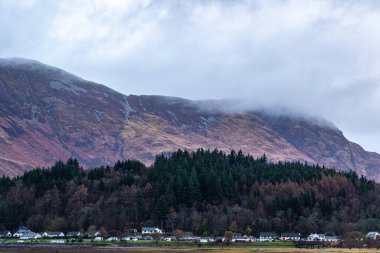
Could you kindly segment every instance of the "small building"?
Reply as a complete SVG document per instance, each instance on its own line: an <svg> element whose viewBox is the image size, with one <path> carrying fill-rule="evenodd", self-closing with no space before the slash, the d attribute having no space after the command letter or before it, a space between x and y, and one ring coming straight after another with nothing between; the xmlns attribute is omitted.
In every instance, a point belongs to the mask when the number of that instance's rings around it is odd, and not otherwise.
<svg viewBox="0 0 380 253"><path fill-rule="evenodd" d="M105 240L107 241L117 241L120 239L117 237L110 237Z"/></svg>
<svg viewBox="0 0 380 253"><path fill-rule="evenodd" d="M377 232L373 231L368 233L367 232L366 238L368 238L376 240L378 238L380 238L380 234Z"/></svg>
<svg viewBox="0 0 380 253"><path fill-rule="evenodd" d="M59 237L63 237L66 235L63 232L59 231L47 231L43 233L42 236L43 237L55 238Z"/></svg>
<svg viewBox="0 0 380 253"><path fill-rule="evenodd" d="M94 241L102 241L103 239L103 237L99 236L97 237L96 238L95 236Z"/></svg>
<svg viewBox="0 0 380 253"><path fill-rule="evenodd" d="M135 234L139 231L135 228L131 228L133 229L129 229L129 233L134 234Z"/></svg>
<svg viewBox="0 0 380 253"><path fill-rule="evenodd" d="M328 242L339 242L340 240L341 239L337 236L325 236L325 241Z"/></svg>
<svg viewBox="0 0 380 253"><path fill-rule="evenodd" d="M197 242L198 240L198 238L194 236L184 236L178 239L180 241Z"/></svg>
<svg viewBox="0 0 380 253"><path fill-rule="evenodd" d="M23 227L19 227L16 231L15 233L14 231L13 237L18 237L18 238L22 236L24 234L32 232L33 231L30 231L27 227L21 226Z"/></svg>
<svg viewBox="0 0 380 253"><path fill-rule="evenodd" d="M98 231L94 232L87 232L85 235L90 238L100 237L103 235Z"/></svg>
<svg viewBox="0 0 380 253"><path fill-rule="evenodd" d="M246 235L241 235L243 236L233 238L232 241L233 242L249 242L253 241L250 239L252 238Z"/></svg>
<svg viewBox="0 0 380 253"><path fill-rule="evenodd" d="M199 242L202 243L208 243L208 242L207 238L200 238Z"/></svg>
<svg viewBox="0 0 380 253"><path fill-rule="evenodd" d="M233 233L233 238L239 238L243 236L242 233L238 232L234 232L236 233Z"/></svg>
<svg viewBox="0 0 380 253"><path fill-rule="evenodd" d="M287 233L282 233L281 236L281 240L284 241L298 241L302 238L301 237L300 233L286 232Z"/></svg>
<svg viewBox="0 0 380 253"><path fill-rule="evenodd" d="M7 230L3 230L5 231L0 231L0 236L1 238L12 237L12 233L9 231Z"/></svg>
<svg viewBox="0 0 380 253"><path fill-rule="evenodd" d="M24 233L23 235L19 237L22 240L37 239L38 239L42 237L40 234L33 232L27 232L29 233Z"/></svg>
<svg viewBox="0 0 380 253"><path fill-rule="evenodd" d="M195 240L201 243L214 243L216 240L216 238L212 237L200 237Z"/></svg>
<svg viewBox="0 0 380 253"><path fill-rule="evenodd" d="M66 236L70 238L74 238L83 236L83 234L79 231L70 231L72 232L68 232L68 234Z"/></svg>
<svg viewBox="0 0 380 253"><path fill-rule="evenodd" d="M170 237L165 237L164 240L167 241L175 241L176 239L176 237L172 236L168 236Z"/></svg>
<svg viewBox="0 0 380 253"><path fill-rule="evenodd" d="M271 241L275 241L276 239L276 233L272 232L261 232L259 236L259 240L260 242Z"/></svg>
<svg viewBox="0 0 380 253"><path fill-rule="evenodd" d="M142 237L140 236L133 236L129 239L131 239L131 241L137 241L142 239Z"/></svg>
<svg viewBox="0 0 380 253"><path fill-rule="evenodd" d="M309 235L307 239L307 241L325 241L326 238L324 234L319 234L313 233Z"/></svg>
<svg viewBox="0 0 380 253"><path fill-rule="evenodd" d="M163 232L162 230L156 227L142 227L142 234L162 234Z"/></svg>

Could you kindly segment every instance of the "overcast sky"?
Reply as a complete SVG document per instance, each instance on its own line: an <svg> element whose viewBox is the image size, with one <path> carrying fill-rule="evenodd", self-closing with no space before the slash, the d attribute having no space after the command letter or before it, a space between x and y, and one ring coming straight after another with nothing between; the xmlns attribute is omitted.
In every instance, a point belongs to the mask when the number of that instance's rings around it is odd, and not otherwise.
<svg viewBox="0 0 380 253"><path fill-rule="evenodd" d="M0 57L19 57L30 58L62 68L83 78L104 84L125 94L155 94L197 99L239 98L243 108L270 107L283 107L321 117L331 121L341 129L348 138L360 144L368 150L380 152L380 1L301 1L272 0L254 1L139 1L95 0L89 1L23 0L0 0Z"/></svg>

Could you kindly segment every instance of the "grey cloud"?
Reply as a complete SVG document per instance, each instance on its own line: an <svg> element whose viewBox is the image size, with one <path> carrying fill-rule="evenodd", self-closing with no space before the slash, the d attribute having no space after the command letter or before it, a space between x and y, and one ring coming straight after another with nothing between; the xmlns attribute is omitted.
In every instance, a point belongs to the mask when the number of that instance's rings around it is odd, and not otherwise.
<svg viewBox="0 0 380 253"><path fill-rule="evenodd" d="M350 138L370 150L380 152L380 101L380 27L380 1L306 1L302 0L242 1L89 1L22 1L0 0L0 34L4 35L0 42L0 57L18 56L35 59L64 69L86 79L102 83L125 94L155 94L184 97L191 99L238 99L235 110L239 111L255 108L281 108L328 119L340 128Z"/></svg>

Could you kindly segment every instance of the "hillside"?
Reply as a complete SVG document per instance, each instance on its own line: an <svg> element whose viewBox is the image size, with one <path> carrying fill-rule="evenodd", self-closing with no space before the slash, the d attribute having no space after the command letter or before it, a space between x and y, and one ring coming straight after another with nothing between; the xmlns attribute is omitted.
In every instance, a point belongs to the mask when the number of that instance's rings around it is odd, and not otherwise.
<svg viewBox="0 0 380 253"><path fill-rule="evenodd" d="M95 167L101 165L113 164L117 160L138 159L150 165L157 154L171 152L179 148L193 150L201 147L209 149L217 148L227 152L233 149L258 157L265 153L270 161L299 161L322 165L344 171L353 170L372 179L380 180L380 154L367 152L358 145L347 140L341 131L330 124L322 124L309 119L286 115L276 116L264 112L228 113L218 110L206 109L209 101L193 101L177 98L157 96L126 96L99 84L87 81L59 69L45 65L35 61L22 59L0 59L0 172L6 175L17 175L36 166L48 166L58 159L66 160L70 157L76 157L84 167ZM222 101L213 101L216 105L225 103Z"/></svg>
<svg viewBox="0 0 380 253"><path fill-rule="evenodd" d="M264 231L274 231L278 233L289 231L301 232L304 237L312 232L324 233L328 232L343 235L354 230L365 232L378 230L380 226L380 205L379 185L364 178L359 178L354 172L340 173L333 170L297 163L267 163L265 156L255 159L240 152L231 151L228 155L217 150L212 151L200 149L192 153L179 150L168 156L158 155L152 167L148 168L138 161L117 162L114 166L94 168L90 170L83 170L75 159L70 159L65 163L61 161L46 170L36 169L16 178L0 178L0 227L12 229L24 224L35 231L93 231L97 229L104 230L116 235L141 226L159 226L168 232L178 229L192 232L197 235L208 235L221 236L227 230L244 232L249 227L254 235Z"/></svg>

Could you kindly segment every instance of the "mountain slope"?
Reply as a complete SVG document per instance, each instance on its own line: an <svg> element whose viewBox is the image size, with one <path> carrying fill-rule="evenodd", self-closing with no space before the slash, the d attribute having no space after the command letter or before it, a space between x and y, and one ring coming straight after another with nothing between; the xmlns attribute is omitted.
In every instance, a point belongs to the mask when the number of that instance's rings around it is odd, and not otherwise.
<svg viewBox="0 0 380 253"><path fill-rule="evenodd" d="M335 127L292 116L275 116L261 112L251 112L242 114L224 113L220 111L200 109L207 106L207 101L191 101L178 98L155 96L125 96L101 85L86 81L63 71L34 61L21 59L1 59L0 64L0 169L3 174L14 175L36 166L47 166L59 159L66 159L72 156L76 158L87 167L92 167L112 163L119 159L135 158L150 164L154 159L155 155L162 152L170 152L178 148L195 149L201 147L212 149L216 148L226 151L240 149L255 156L266 154L271 161L296 160L323 165L341 170L354 170L375 180L380 180L380 155L364 151L360 146L351 142Z"/></svg>

